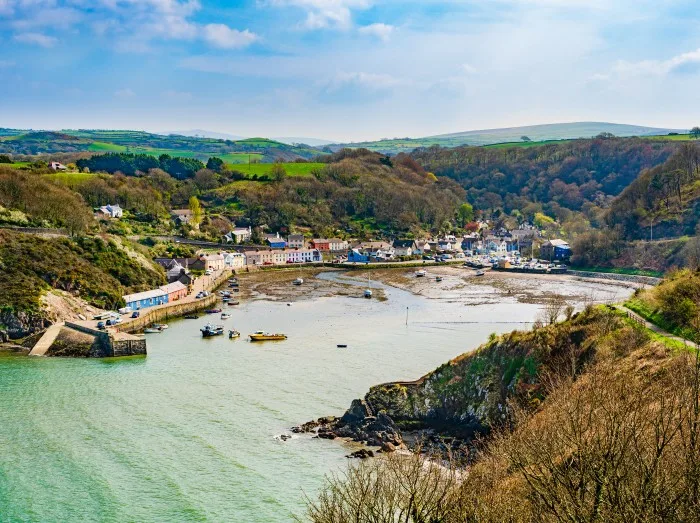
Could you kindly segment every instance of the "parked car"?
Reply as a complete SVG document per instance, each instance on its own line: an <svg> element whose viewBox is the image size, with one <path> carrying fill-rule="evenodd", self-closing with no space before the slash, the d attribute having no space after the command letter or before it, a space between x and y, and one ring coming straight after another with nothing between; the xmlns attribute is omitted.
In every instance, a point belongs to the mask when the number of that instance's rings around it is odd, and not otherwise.
<svg viewBox="0 0 700 523"><path fill-rule="evenodd" d="M140 316L140 311L134 311L131 316L131 318L139 318Z"/></svg>
<svg viewBox="0 0 700 523"><path fill-rule="evenodd" d="M97 324L97 328L101 330L103 330L107 327L106 326L104 321L99 321Z"/></svg>
<svg viewBox="0 0 700 523"><path fill-rule="evenodd" d="M213 271L211 269L207 269L204 274L208 276L213 274Z"/></svg>
<svg viewBox="0 0 700 523"><path fill-rule="evenodd" d="M423 260L434 260L434 257L429 255L423 255Z"/></svg>
<svg viewBox="0 0 700 523"><path fill-rule="evenodd" d="M116 320L110 319L106 321L106 326L112 326L116 324L115 321Z"/></svg>

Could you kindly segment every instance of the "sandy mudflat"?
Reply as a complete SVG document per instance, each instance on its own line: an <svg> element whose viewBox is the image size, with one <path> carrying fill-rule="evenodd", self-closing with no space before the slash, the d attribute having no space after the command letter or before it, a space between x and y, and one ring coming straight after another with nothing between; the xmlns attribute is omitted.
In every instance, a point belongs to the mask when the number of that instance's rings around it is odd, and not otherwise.
<svg viewBox="0 0 700 523"><path fill-rule="evenodd" d="M416 277L417 268L401 268L362 270L337 270L326 268L319 268L258 271L239 275L241 289L239 298L293 301L332 296L362 297L367 275L374 283L373 287L374 297L381 300L386 299L386 293L376 285L377 282L428 298L469 305L498 303L504 300L526 303L543 303L555 295L575 304L597 303L618 301L629 296L631 289L640 286L626 282L597 279L586 279L571 275L546 275L496 272L487 271L483 277L476 276L474 270L455 266L426 267L427 276ZM303 285L296 286L291 283L298 277L305 279ZM436 281L437 276L443 277L441 282ZM320 277L320 273L331 273Z"/></svg>

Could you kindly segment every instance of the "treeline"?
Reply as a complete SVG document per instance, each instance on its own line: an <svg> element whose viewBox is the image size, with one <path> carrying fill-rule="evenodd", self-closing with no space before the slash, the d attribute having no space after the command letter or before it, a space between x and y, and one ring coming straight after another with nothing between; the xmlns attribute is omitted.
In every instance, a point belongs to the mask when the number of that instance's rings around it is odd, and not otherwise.
<svg viewBox="0 0 700 523"><path fill-rule="evenodd" d="M700 176L700 146L693 143L683 143L665 163L644 170L636 180L628 186L612 204L606 218L607 224L612 228L618 229L623 237L628 239L649 238L654 227L656 237L691 235L698 233L698 225L700 221L700 191L695 185Z"/></svg>
<svg viewBox="0 0 700 523"><path fill-rule="evenodd" d="M113 174L119 172L129 176L134 176L140 173L146 173L152 169L161 169L177 179L185 179L193 177L195 173L206 166L199 160L191 158L175 157L165 154L156 157L146 154L116 153L108 153L101 155L95 155L90 158L79 159L75 164L81 169L88 169L92 172L105 172Z"/></svg>
<svg viewBox="0 0 700 523"><path fill-rule="evenodd" d="M8 167L0 166L0 206L23 213L27 221L26 225L43 226L56 226L65 228L72 233L80 233L85 231L93 221L92 211L86 204L82 197L66 187L55 184L40 174L20 171Z"/></svg>
<svg viewBox="0 0 700 523"><path fill-rule="evenodd" d="M439 176L452 178L466 188L468 200L478 209L489 212L499 209L509 213L514 210L522 210L534 203L541 205L548 214L555 215L553 209L559 207L576 211L590 211L591 207L604 207L637 177L641 170L661 164L669 157L677 146L671 142L655 141L636 138L595 138L529 147L496 148L474 147L441 148L437 146L416 150L412 155L423 167Z"/></svg>
<svg viewBox="0 0 700 523"><path fill-rule="evenodd" d="M465 191L450 179L434 177L408 156L389 165L382 155L365 150L342 152L330 159L331 163L310 177L281 177L274 183L227 188L212 192L206 197L213 206L234 203L243 211L245 220L254 225L265 224L272 230L287 230L293 226L309 227L320 234L332 234L338 227L353 228L364 222L387 232L405 232L422 230L450 230L453 226L457 208L464 200Z"/></svg>

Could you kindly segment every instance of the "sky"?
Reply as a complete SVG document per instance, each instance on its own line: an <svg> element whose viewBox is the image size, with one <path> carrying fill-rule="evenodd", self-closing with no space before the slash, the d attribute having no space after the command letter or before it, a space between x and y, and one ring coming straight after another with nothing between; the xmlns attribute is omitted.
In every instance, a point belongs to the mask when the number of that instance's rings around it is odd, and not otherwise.
<svg viewBox="0 0 700 523"><path fill-rule="evenodd" d="M478 129L573 121L603 121L685 129L700 124L700 13L697 0L93 0L0 0L0 127L44 129L77 128L134 129L158 132L197 129L247 136L290 136L352 141L397 137L416 137Z"/></svg>

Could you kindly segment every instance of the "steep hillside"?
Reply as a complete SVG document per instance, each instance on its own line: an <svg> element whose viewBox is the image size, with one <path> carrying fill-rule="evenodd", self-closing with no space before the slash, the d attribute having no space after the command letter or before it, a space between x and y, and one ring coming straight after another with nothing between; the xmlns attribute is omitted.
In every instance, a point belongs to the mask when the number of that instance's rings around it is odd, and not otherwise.
<svg viewBox="0 0 700 523"><path fill-rule="evenodd" d="M147 267L131 257L113 241L89 237L73 239L63 238L46 239L0 229L0 325L13 337L21 337L43 327L47 318L44 306L44 296L53 289L68 292L99 308L113 309L123 304L121 296L127 292L144 290L166 283L163 271L155 267Z"/></svg>
<svg viewBox="0 0 700 523"><path fill-rule="evenodd" d="M644 170L638 178L631 183L613 203L606 217L606 221L611 227L621 229L623 236L629 239L648 238L653 234L658 238L700 234L700 146L695 143L686 143L679 146L674 154L664 163Z"/></svg>
<svg viewBox="0 0 700 523"><path fill-rule="evenodd" d="M418 138L400 138L345 144L332 144L328 146L331 150L338 150L344 147L363 148L387 154L395 154L401 152L409 152L417 148L436 146L447 147L457 147L465 145L474 146L480 146L496 144L519 143L526 145L532 143L593 137L603 133L608 133L622 137L666 135L670 132L683 133L688 131L601 122L572 122L493 129L468 131Z"/></svg>
<svg viewBox="0 0 700 523"><path fill-rule="evenodd" d="M503 209L507 213L516 210L523 211L530 203L537 203L554 214L557 208L584 210L592 205L604 207L639 175L640 171L664 163L678 146L671 142L652 141L639 138L613 138L580 140L528 148L513 148L497 149L470 147L447 149L436 147L415 151L412 155L426 170L454 179L467 189L468 200L478 209L487 210Z"/></svg>

